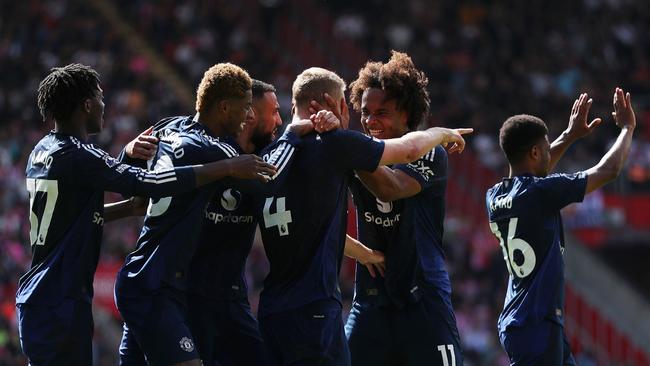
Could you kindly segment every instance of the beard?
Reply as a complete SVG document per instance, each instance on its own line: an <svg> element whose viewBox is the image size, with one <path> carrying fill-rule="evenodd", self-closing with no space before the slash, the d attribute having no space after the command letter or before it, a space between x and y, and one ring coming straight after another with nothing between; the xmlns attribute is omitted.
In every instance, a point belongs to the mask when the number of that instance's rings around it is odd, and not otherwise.
<svg viewBox="0 0 650 366"><path fill-rule="evenodd" d="M272 142L273 142L273 132L266 133L260 132L255 132L251 137L251 141L255 147L256 150L260 150L267 146Z"/></svg>

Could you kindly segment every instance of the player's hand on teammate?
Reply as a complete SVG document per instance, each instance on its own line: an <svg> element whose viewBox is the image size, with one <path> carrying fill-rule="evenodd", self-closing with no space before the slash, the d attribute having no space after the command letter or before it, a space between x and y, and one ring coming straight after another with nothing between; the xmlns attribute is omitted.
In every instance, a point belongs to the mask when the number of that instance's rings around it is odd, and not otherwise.
<svg viewBox="0 0 650 366"><path fill-rule="evenodd" d="M256 180L264 182L268 182L272 176L276 173L276 168L272 165L267 163L260 157L253 154L245 154L230 159L222 160L228 164L228 175L235 178Z"/></svg>
<svg viewBox="0 0 650 366"><path fill-rule="evenodd" d="M131 158L137 159L148 160L154 157L156 153L157 149L158 139L151 135L154 127L150 127L144 131L140 134L133 140L128 143L125 148L126 155Z"/></svg>
<svg viewBox="0 0 650 366"><path fill-rule="evenodd" d="M364 255L356 260L367 268L372 278L376 277L378 272L383 278L385 273L385 258L383 253L379 251L370 249Z"/></svg>
<svg viewBox="0 0 650 366"><path fill-rule="evenodd" d="M301 137L305 135L314 131L315 127L313 122L309 119L303 119L305 120L292 121L287 127L288 130L292 132Z"/></svg>
<svg viewBox="0 0 650 366"><path fill-rule="evenodd" d="M320 110L315 114L311 114L310 119L314 125L314 129L319 133L331 131L337 129L341 127L341 123L338 117L334 113L330 111Z"/></svg>
<svg viewBox="0 0 650 366"><path fill-rule="evenodd" d="M589 123L587 122L589 111L593 103L593 99L589 98L588 93L583 93L575 100L572 108L566 133L570 136L577 139L585 136L591 133L595 128L601 124L602 120L601 118L595 118Z"/></svg>
<svg viewBox="0 0 650 366"><path fill-rule="evenodd" d="M613 100L614 112L611 113L618 127L622 129L624 128L633 129L636 127L636 120L634 111L631 102L631 96L629 92L625 94L622 89L617 87L614 93Z"/></svg>
<svg viewBox="0 0 650 366"><path fill-rule="evenodd" d="M443 140L441 145L446 148L451 144L451 147L448 148L448 152L451 153L457 152L460 153L464 150L465 146L465 141L462 135L468 134L473 132L473 128L464 128L452 129L437 127L433 128L443 132Z"/></svg>
<svg viewBox="0 0 650 366"><path fill-rule="evenodd" d="M349 125L349 109L347 105L343 99L341 105L340 111L337 107L336 101L328 93L324 93L323 96L327 107L339 120L342 127L346 129ZM309 112L312 114L316 114L320 111L327 109L316 101L312 100L310 103Z"/></svg>

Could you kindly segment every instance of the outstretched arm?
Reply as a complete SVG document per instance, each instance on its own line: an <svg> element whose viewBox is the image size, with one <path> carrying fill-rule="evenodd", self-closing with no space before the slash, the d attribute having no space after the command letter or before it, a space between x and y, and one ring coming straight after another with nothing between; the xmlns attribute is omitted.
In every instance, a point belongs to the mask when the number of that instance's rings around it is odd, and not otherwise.
<svg viewBox="0 0 650 366"><path fill-rule="evenodd" d="M436 146L441 144L446 146L450 143L454 145L449 149L450 153L463 151L465 146L465 142L462 135L471 133L474 130L470 128L450 129L438 127L434 127L423 131L418 131L410 132L398 138L384 140L385 144L385 148L380 161L380 165L387 165L399 163L409 163L418 159L430 151Z"/></svg>
<svg viewBox="0 0 650 366"><path fill-rule="evenodd" d="M588 97L587 93L583 93L575 100L571 112L567 129L551 144L551 158L549 171L553 171L555 167L568 148L577 140L590 134L595 128L601 124L602 118L596 118L589 123L587 123L588 116L593 100Z"/></svg>
<svg viewBox="0 0 650 366"><path fill-rule="evenodd" d="M632 142L633 132L636 126L636 120L631 101L630 93L625 94L622 89L616 88L613 99L613 103L615 111L612 114L617 125L621 130L614 144L609 150L601 159L599 163L585 172L587 176L587 184L586 193L590 193L600 187L613 180L618 176L626 161Z"/></svg>
<svg viewBox="0 0 650 366"><path fill-rule="evenodd" d="M357 240L346 234L344 253L348 257L353 258L366 267L370 273L371 277L376 277L376 271L378 271L383 278L385 271L384 254L378 251L370 249Z"/></svg>

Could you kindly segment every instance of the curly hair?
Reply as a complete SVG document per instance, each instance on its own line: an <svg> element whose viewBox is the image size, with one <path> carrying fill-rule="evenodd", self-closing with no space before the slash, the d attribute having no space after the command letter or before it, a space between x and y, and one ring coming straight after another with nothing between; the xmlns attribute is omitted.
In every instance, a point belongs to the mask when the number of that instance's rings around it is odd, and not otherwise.
<svg viewBox="0 0 650 366"><path fill-rule="evenodd" d="M39 84L37 95L37 104L44 121L52 118L58 122L66 121L70 118L77 107L87 99L96 97L99 92L99 75L95 70L88 66L80 64L70 64L63 67L58 67L52 68L50 73Z"/></svg>
<svg viewBox="0 0 650 366"><path fill-rule="evenodd" d="M329 70L317 67L312 67L305 70L297 76L292 86L293 103L298 107L304 107L314 100L322 104L326 103L322 95L327 92L333 99L338 100L343 97L346 86L345 81L335 73Z"/></svg>
<svg viewBox="0 0 650 366"><path fill-rule="evenodd" d="M354 109L360 112L363 93L370 88L379 88L386 92L388 100L395 99L398 110L406 111L408 116L407 126L411 130L416 129L419 124L424 121L429 111L430 103L429 95L427 90L428 80L425 74L417 69L411 59L407 54L395 51L391 51L392 56L387 63L375 62L367 62L365 66L359 70L358 78L350 84L351 94L350 98Z"/></svg>
<svg viewBox="0 0 650 366"><path fill-rule="evenodd" d="M230 63L220 63L213 66L206 71L197 89L196 111L200 113L205 113L216 103L222 100L239 98L243 98L252 87L252 80L247 72L240 67Z"/></svg>

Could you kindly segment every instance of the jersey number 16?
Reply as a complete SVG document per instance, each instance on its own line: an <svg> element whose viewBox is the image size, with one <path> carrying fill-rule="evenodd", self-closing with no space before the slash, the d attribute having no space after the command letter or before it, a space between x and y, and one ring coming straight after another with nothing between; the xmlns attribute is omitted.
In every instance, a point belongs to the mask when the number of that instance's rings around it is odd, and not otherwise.
<svg viewBox="0 0 650 366"><path fill-rule="evenodd" d="M524 278L531 274L535 267L536 263L536 256L532 247L529 243L522 239L515 237L518 222L518 218L514 217L509 220L507 235L505 242L496 222L490 222L490 228L499 241L509 273L519 278ZM516 254L519 254L516 259L515 256Z"/></svg>

